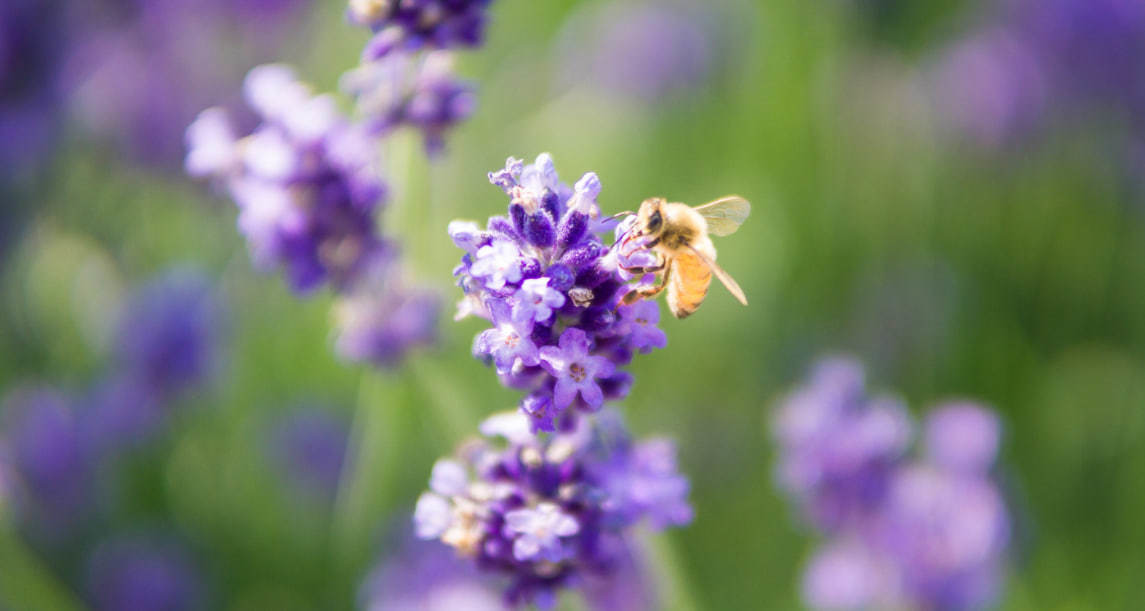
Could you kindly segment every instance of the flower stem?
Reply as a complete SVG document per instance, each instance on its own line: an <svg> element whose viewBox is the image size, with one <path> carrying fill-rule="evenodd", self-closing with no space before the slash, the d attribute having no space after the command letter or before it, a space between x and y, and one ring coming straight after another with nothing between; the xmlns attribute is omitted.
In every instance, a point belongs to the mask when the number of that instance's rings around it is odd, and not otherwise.
<svg viewBox="0 0 1145 611"><path fill-rule="evenodd" d="M0 527L0 579L0 607L15 609L48 609L64 611L79 610L81 607L71 591L58 581L32 552L7 527Z"/></svg>

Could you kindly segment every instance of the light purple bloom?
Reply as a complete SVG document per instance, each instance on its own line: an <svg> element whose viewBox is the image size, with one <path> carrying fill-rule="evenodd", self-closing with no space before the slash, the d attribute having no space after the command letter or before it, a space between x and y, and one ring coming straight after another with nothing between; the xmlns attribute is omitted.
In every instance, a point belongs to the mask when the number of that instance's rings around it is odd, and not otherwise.
<svg viewBox="0 0 1145 611"><path fill-rule="evenodd" d="M430 546L415 540L402 541L396 553L389 553L370 574L362 585L359 597L359 608L365 611L454 611L460 609L468 611L507 611L507 607L492 581L471 563L459 558L444 546Z"/></svg>
<svg viewBox="0 0 1145 611"><path fill-rule="evenodd" d="M286 65L258 66L248 74L244 89L248 103L264 121L233 150L227 150L228 128L218 109L205 110L188 130L187 167L195 173L208 173L227 189L239 208L238 228L248 239L253 260L263 268L282 267L296 292L309 292L328 279L340 290L352 286L364 272L364 268L387 248L376 231L374 217L387 192L377 173L378 156L363 128L339 117L329 96L314 96Z"/></svg>
<svg viewBox="0 0 1145 611"><path fill-rule="evenodd" d="M563 293L549 287L550 279L546 278L526 279L521 283L521 287L514 296L512 315L515 320L523 321L546 322L552 317L554 309L558 309L565 304L566 299Z"/></svg>
<svg viewBox="0 0 1145 611"><path fill-rule="evenodd" d="M578 393L583 401L592 408L597 408L603 403L603 393L597 381L612 375L616 366L606 357L589 355L589 338L581 329L571 328L564 331L559 340L559 347L547 346L540 349L541 362L547 371L557 379L554 391L554 403L559 408L570 406Z"/></svg>
<svg viewBox="0 0 1145 611"><path fill-rule="evenodd" d="M925 426L925 446L930 462L945 469L970 473L988 473L997 456L1001 435L1001 425L994 413L974 403L960 402L938 406L928 415Z"/></svg>
<svg viewBox="0 0 1145 611"><path fill-rule="evenodd" d="M178 611L198 609L203 604L204 592L203 580L186 550L174 541L150 536L134 536L107 541L98 546L88 560L87 597L92 607L98 611L151 610Z"/></svg>
<svg viewBox="0 0 1145 611"><path fill-rule="evenodd" d="M406 286L403 281L403 272L396 261L375 260L369 264L369 271L350 291L340 297L334 307L337 334L335 348L339 356L352 362L367 362L383 367L393 367L399 364L412 349L434 345L437 339L437 327L441 306L438 295L428 289Z"/></svg>
<svg viewBox="0 0 1145 611"><path fill-rule="evenodd" d="M364 117L370 130L383 136L402 126L409 126L422 131L428 153L432 154L440 153L444 146L444 136L447 131L470 116L476 108L476 97L470 84L459 79L455 74L453 57L449 52L438 51L417 57L404 53L393 53L374 61L366 62L343 76L341 87L355 97L359 114Z"/></svg>
<svg viewBox="0 0 1145 611"><path fill-rule="evenodd" d="M510 579L504 598L509 604L533 603L541 607L552 601L559 589L591 582L595 591L606 589L614 580L632 577L628 572L619 577L613 568L630 557L629 543L633 526L646 521L655 529L686 524L692 517L686 498L688 483L676 470L673 446L664 440L633 444L619 419L606 412L601 420L579 419L573 429L542 437L529 434L530 420L520 412L494 415L481 426L482 432L505 440L472 440L461 444L454 458L441 460L434 466L430 491L418 500L414 521L418 537L441 540L478 566Z"/></svg>
<svg viewBox="0 0 1145 611"><path fill-rule="evenodd" d="M540 352L531 338L534 323L528 320L518 321L506 318L495 327L481 332L476 339L473 350L476 355L488 355L492 357L499 373L506 374L511 373L516 367L538 365Z"/></svg>
<svg viewBox="0 0 1145 611"><path fill-rule="evenodd" d="M585 173L573 188L561 181L551 155L541 153L531 165L510 157L502 170L489 173L489 180L509 197L508 215L491 217L483 230L474 223L455 221L449 225L449 236L464 253L454 275L465 295L458 307L458 318L471 314L490 320L493 328L480 334L475 342L475 356L490 356L495 339L529 335L529 357L535 345L541 358L508 360L512 353L500 357L497 370L503 384L527 392L517 407L530 417L534 430L552 431L571 426L577 412L593 412L606 401L625 397L632 383L632 376L616 369L629 363L633 354L664 345L665 337L656 328L656 302L650 302L626 309L618 303L629 287L617 249L605 246L599 234L612 231L611 223L603 223L596 199L600 193L600 180L593 172Z"/></svg>
<svg viewBox="0 0 1145 611"><path fill-rule="evenodd" d="M333 501L338 490L349 438L349 427L347 422L327 409L315 407L301 407L285 415L273 423L269 433L270 455L284 479L298 491L324 501Z"/></svg>
<svg viewBox="0 0 1145 611"><path fill-rule="evenodd" d="M560 538L573 536L579 532L580 526L574 518L562 512L557 505L548 502L539 504L534 508L527 508L510 511L505 514L506 531L514 537L513 554L518 561L545 560L552 562L560 562L571 553L564 547Z"/></svg>
<svg viewBox="0 0 1145 611"><path fill-rule="evenodd" d="M864 397L861 368L853 361L832 358L817 366L810 384L785 399L774 425L781 444L781 484L801 507L811 507L813 523L830 539L815 556L804 574L803 593L805 602L814 609L913 608L930 609L980 609L995 601L1003 579L1010 526L1005 502L989 471L997 453L1000 427L996 416L974 403L954 403L935 408L926 421L926 459L910 459L903 451L910 438L901 406Z"/></svg>
<svg viewBox="0 0 1145 611"><path fill-rule="evenodd" d="M477 251L475 260L469 272L476 278L484 278L487 287L494 290L502 288L508 283L515 283L521 281L521 251L510 242L505 240L498 240L489 245L483 246Z"/></svg>
<svg viewBox="0 0 1145 611"><path fill-rule="evenodd" d="M621 318L617 331L618 335L626 337L630 347L643 353L649 352L654 348L664 348L667 344L667 338L665 332L657 326L660 318L657 302L644 300L630 306L619 306L618 311Z"/></svg>

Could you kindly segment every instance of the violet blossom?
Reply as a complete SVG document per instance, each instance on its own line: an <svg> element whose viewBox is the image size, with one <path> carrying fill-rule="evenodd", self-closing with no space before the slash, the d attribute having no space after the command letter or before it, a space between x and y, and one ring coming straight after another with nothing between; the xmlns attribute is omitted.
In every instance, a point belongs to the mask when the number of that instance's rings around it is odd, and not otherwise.
<svg viewBox="0 0 1145 611"><path fill-rule="evenodd" d="M349 0L348 16L351 21L375 32L363 55L368 60L377 59L396 50L443 49L459 47L476 47L483 43L487 8L492 0L403 0L399 2L392 0Z"/></svg>
<svg viewBox="0 0 1145 611"><path fill-rule="evenodd" d="M645 523L656 529L687 524L692 519L686 480L675 470L674 447L663 439L633 443L617 417L606 412L599 418L579 420L574 430L545 437L533 436L527 416L518 412L493 415L480 428L488 438L461 444L455 457L440 460L434 467L430 490L419 498L414 518L418 538L438 539L474 561L478 567L508 580L505 595L507 604L533 603L543 607L553 604L557 591L593 577L604 577L627 558L627 538L636 524Z"/></svg>
<svg viewBox="0 0 1145 611"><path fill-rule="evenodd" d="M551 431L570 425L575 412L594 412L606 401L625 397L631 384L631 376L619 368L627 365L634 353L665 346L666 339L656 325L658 317L657 303L649 302L625 306L619 304L629 278L620 267L625 263L599 236L613 228L601 218L596 200L602 187L595 173L587 173L572 187L560 181L551 157L542 153L532 165L510 157L504 169L489 174L490 181L509 196L509 216L491 216L484 231L472 222L453 221L448 230L455 244L466 252L454 273L465 295L458 307L458 316L474 315L491 321L492 328L479 334L474 344L474 356L494 362L503 385L527 391L518 407L531 418L533 429Z"/></svg>
<svg viewBox="0 0 1145 611"><path fill-rule="evenodd" d="M861 367L854 361L833 358L818 365L808 385L789 396L781 405L773 425L780 443L780 484L799 506L812 509L812 522L828 539L811 560L804 573L803 594L805 602L814 609L919 608L936 609L978 609L997 599L1004 578L1010 523L1006 502L991 472L998 451L1001 431L996 414L974 403L962 402L939 405L927 416L921 457L912 458L904 453L912 438L901 411L892 419L875 417L878 401L864 396Z"/></svg>

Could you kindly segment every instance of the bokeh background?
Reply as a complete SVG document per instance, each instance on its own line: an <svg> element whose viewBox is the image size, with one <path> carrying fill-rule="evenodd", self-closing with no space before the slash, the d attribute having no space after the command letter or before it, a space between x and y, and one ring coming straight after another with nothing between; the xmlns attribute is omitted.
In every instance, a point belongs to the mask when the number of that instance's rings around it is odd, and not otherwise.
<svg viewBox="0 0 1145 611"><path fill-rule="evenodd" d="M664 433L678 440L682 470L693 478L694 524L658 538L656 554L681 609L798 608L800 572L815 543L774 486L768 410L821 353L847 352L866 363L873 387L898 393L919 413L943 398L973 398L995 407L1006 425L1000 471L1017 527L1003 609L1114 609L1140 606L1145 554L1145 165L1145 9L1131 0L1008 2L876 0L727 0L706 3L495 0L485 47L463 55L458 70L478 84L478 112L448 138L446 154L428 162L415 135L401 134L386 145L386 169L395 193L386 217L418 279L456 298L449 273L460 255L444 231L454 217L479 220L503 210L504 196L484 176L512 156L551 152L566 180L592 169L601 176L605 212L631 209L649 195L697 204L727 193L743 194L755 207L740 233L717 242L721 260L752 300L746 309L715 287L697 316L663 322L670 346L634 362L635 387L622 409L637 434ZM44 541L3 523L0 609L61 609L84 597L84 554L110 532L156 540L178 538L200 570L201 599L212 609L350 608L366 570L398 542L435 458L446 453L487 414L512 407L517 398L468 352L480 322L443 320L440 343L389 372L340 362L332 351L329 294L299 299L277 275L256 273L235 225L235 206L181 173L182 130L200 108L234 99L245 71L262 60L288 61L319 90L335 90L340 75L355 64L368 33L345 23L342 3L328 0L256 1L193 11L194 18L129 13L117 3L92 3L77 17L73 7L35 0L0 10L26 13L3 61L3 205L0 222L0 389L54 388L82 404L112 373L117 337L146 327L125 313L140 287L175 269L213 287L218 338L207 381L182 394L164 434L119 457L115 474L91 473L101 502L75 509L101 514L80 549L40 553ZM324 445L369 444L367 482L348 500L322 488L343 462ZM276 449L296 418L320 440L304 441L301 467Z"/></svg>

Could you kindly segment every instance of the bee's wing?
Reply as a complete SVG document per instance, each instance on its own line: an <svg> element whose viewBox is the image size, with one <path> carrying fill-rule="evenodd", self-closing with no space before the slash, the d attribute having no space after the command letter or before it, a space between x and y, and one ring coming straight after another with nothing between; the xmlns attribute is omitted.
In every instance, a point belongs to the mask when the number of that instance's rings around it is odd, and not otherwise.
<svg viewBox="0 0 1145 611"><path fill-rule="evenodd" d="M688 248L709 268L736 299L746 306L748 303L744 292L735 280L712 259L708 257L695 248L689 245Z"/></svg>
<svg viewBox="0 0 1145 611"><path fill-rule="evenodd" d="M750 203L744 198L732 195L723 197L695 208L706 220L709 232L717 236L726 236L734 233L750 214L751 208Z"/></svg>

